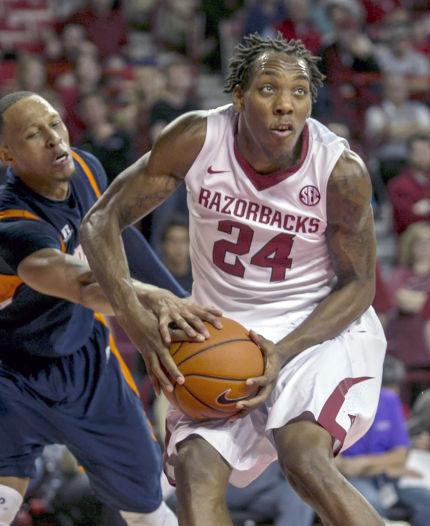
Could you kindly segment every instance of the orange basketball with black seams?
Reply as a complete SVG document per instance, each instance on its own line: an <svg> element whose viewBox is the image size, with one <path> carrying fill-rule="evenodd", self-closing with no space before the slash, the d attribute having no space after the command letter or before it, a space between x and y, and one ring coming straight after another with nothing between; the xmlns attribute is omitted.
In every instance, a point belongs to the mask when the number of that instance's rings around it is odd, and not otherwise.
<svg viewBox="0 0 430 526"><path fill-rule="evenodd" d="M203 342L195 343L185 342L173 343L170 347L171 354L177 366L185 378L184 385L176 384L173 393L168 394L168 399L184 413L194 419L219 419L229 417L237 412L236 403L256 395L259 386L247 386L245 381L249 378L260 376L264 373L264 360L261 350L250 338L246 329L238 323L230 319L222 317L223 329L217 329L208 323L204 323L210 332L210 338Z"/></svg>

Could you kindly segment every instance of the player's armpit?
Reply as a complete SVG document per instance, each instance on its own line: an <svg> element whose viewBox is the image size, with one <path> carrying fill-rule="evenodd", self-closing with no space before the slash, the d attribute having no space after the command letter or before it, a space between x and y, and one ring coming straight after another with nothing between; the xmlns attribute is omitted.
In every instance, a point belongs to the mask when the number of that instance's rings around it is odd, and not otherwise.
<svg viewBox="0 0 430 526"><path fill-rule="evenodd" d="M374 290L375 258L376 251L371 200L372 191L370 177L364 164L358 156L348 150L339 160L329 180L327 191L327 210L328 222L326 235L328 247L337 277L337 289L353 281L360 282L368 294L368 304L373 300Z"/></svg>

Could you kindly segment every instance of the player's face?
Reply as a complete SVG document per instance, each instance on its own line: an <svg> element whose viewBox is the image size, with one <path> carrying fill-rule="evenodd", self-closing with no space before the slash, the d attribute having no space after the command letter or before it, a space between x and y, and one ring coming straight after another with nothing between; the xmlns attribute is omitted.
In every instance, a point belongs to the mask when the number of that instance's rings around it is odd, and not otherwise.
<svg viewBox="0 0 430 526"><path fill-rule="evenodd" d="M263 153L269 159L277 160L281 162L283 158L290 159L302 133L306 119L311 115L312 101L309 72L305 61L283 53L269 52L261 55L257 60L250 77L248 87L244 90L238 87L234 91L233 98L235 109L241 113L239 131L245 135L245 141L250 145Z"/></svg>
<svg viewBox="0 0 430 526"><path fill-rule="evenodd" d="M3 115L4 119L4 128L0 153L2 161L13 168L14 172L33 187L43 186L69 181L74 173L75 169L70 149L68 132L58 112L46 101L42 98L37 96L30 96L19 101L6 110Z"/></svg>

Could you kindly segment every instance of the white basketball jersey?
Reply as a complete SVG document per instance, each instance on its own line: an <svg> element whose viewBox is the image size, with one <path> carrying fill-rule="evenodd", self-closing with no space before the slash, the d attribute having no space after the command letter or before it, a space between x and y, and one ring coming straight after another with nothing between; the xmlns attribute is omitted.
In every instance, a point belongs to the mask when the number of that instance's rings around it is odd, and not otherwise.
<svg viewBox="0 0 430 526"><path fill-rule="evenodd" d="M270 329L273 338L273 329L279 326L279 339L285 335L285 324L309 312L330 293L336 281L326 244L325 233L327 224L326 201L327 182L336 162L348 144L314 119L308 119L305 126L302 156L298 165L287 171L263 176L255 172L238 151L235 141L237 115L232 105L208 111L206 140L202 149L186 176L190 222L190 249L194 282L192 294L195 301L203 305L214 305L223 310L224 314L255 330L265 333L264 328Z"/></svg>

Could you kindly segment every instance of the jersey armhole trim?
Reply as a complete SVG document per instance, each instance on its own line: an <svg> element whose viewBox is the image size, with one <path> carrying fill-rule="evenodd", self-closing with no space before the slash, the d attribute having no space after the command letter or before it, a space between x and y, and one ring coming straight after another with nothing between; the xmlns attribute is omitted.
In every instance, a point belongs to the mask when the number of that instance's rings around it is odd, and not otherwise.
<svg viewBox="0 0 430 526"><path fill-rule="evenodd" d="M86 162L78 153L73 150L71 150L72 155L76 162L80 165L86 176L98 200L102 194L94 176L91 170Z"/></svg>

